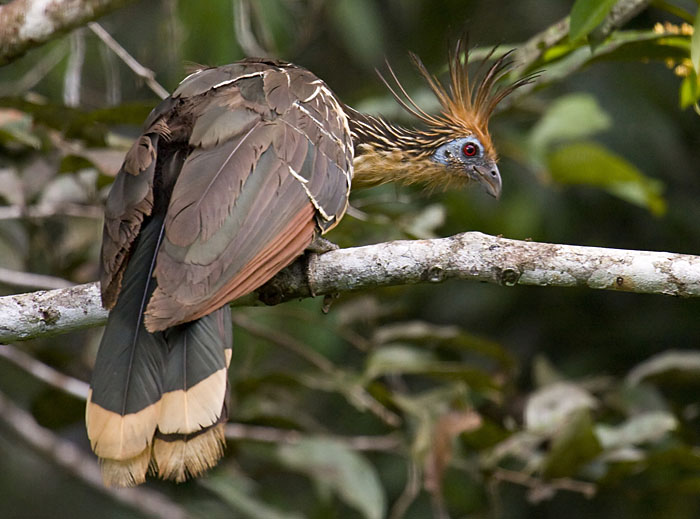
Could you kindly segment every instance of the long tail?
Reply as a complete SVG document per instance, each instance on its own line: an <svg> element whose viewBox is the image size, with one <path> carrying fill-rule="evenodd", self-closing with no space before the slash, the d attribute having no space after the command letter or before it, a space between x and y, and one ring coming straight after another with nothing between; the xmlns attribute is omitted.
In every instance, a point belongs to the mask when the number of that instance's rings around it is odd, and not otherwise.
<svg viewBox="0 0 700 519"><path fill-rule="evenodd" d="M232 350L232 330L230 310L225 306L201 319L160 332L149 333L143 325L143 312L156 284L152 275L156 254L162 238L163 217L153 217L144 224L124 275L118 301L111 311L98 353L91 383L86 412L88 436L94 451L100 458L104 483L109 486L132 486L144 482L148 471L163 478L181 481L198 474L214 465L222 455L224 442L223 425L227 418L227 372Z"/></svg>

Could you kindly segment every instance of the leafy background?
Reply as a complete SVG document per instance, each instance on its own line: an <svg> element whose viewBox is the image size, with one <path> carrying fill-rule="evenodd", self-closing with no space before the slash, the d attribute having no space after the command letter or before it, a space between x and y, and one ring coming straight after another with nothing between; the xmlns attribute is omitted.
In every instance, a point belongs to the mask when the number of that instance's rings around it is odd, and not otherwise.
<svg viewBox="0 0 700 519"><path fill-rule="evenodd" d="M66 458L66 444L87 453L82 399L65 392L66 380L49 383L36 378L37 361L75 379L88 381L101 331L96 329L16 345L36 362L31 369L18 367L17 349L0 347L0 517L149 517L147 500L159 498L192 517L293 518L558 517L691 518L700 516L700 301L572 288L502 287L463 282L388 288L340 296L325 316L319 299L266 308L236 308L231 420L226 459L204 478L177 486L155 481L117 500L80 470L94 463L91 457ZM548 28L562 37L517 53L521 74L542 70L537 88L518 97L491 125L500 154L505 193L498 203L478 191L432 192L389 185L353 194L351 212L329 238L342 246L449 235L468 230L549 242L700 254L700 137L697 107L700 37L691 35L699 2L689 0L657 1L612 34L599 25L617 2L610 0L427 1L369 0L211 0L200 2L140 0L99 21L168 90L184 76L184 61L218 65L252 54L275 55L310 68L351 105L409 123L374 74L386 58L427 110L436 106L410 66L406 50L416 51L433 71L444 72L447 44L467 28L477 55L496 45L517 49ZM2 69L0 86L0 287L5 294L96 279L102 202L126 149L158 97L87 28L48 43ZM51 276L24 280L20 271ZM571 13L569 29L557 23Z"/></svg>

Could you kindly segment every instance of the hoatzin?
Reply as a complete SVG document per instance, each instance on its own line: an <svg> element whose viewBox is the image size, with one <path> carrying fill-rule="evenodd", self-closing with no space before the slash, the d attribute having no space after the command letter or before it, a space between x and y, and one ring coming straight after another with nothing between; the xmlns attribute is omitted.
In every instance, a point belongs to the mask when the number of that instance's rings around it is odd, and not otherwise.
<svg viewBox="0 0 700 519"><path fill-rule="evenodd" d="M144 482L147 472L180 482L214 465L223 454L224 424L227 418L227 370L232 354L232 328L229 302L255 290L300 255L323 233L336 225L346 211L350 188L393 181L436 185L481 183L492 196L500 196L501 180L487 123L496 105L513 90L531 80L526 78L500 88L494 84L509 72L510 62L506 56L481 69L477 83L468 81L466 44L461 40L450 59L450 84L445 88L414 55L414 62L443 107L439 115L428 115L409 96L389 67L395 86L383 80L400 105L426 125L423 129L408 129L356 111L340 102L324 82L304 68L272 59L246 59L230 65L196 70L150 113L143 132L127 154L107 199L100 261L102 301L110 313L94 367L86 413L87 432L94 451L100 459L106 485L129 486Z"/></svg>

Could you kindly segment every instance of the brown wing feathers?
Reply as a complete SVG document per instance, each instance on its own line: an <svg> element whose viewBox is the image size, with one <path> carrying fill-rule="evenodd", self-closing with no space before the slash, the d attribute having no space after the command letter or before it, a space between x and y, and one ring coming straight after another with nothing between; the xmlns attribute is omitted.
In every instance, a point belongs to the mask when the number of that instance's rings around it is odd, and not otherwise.
<svg viewBox="0 0 700 519"><path fill-rule="evenodd" d="M485 124L497 104L514 89L532 80L530 76L500 90L494 85L509 68L507 56L496 61L474 86L467 77L466 42L462 39L450 61L451 84L447 88L427 72L418 59L416 64L442 105L442 112L434 117L421 110L396 80L398 92L386 83L401 105L427 125L427 130L406 129L342 106L324 83L308 71L275 60L251 59L226 66L195 71L149 115L145 131L129 152L107 201L101 262L103 303L111 311L94 370L86 418L92 447L102 460L105 482L121 486L142 483L149 469L160 477L181 481L215 464L223 451L223 424L227 418L226 388L232 341L228 302L257 288L304 251L316 233L331 229L346 212L354 165L361 183L375 184L394 179L442 184L457 177L431 158L436 147L454 140L456 136L477 135L493 161L497 159ZM353 136L360 158L354 163ZM347 114L353 117L351 131Z"/></svg>
<svg viewBox="0 0 700 519"><path fill-rule="evenodd" d="M352 147L346 119L330 90L311 73L276 61L252 60L198 72L187 78L149 117L147 130L130 151L107 202L102 258L103 303L112 308L94 371L87 411L88 432L94 450L102 459L105 482L120 486L142 483L148 468L159 476L180 481L213 465L223 453L223 423L226 419L226 373L232 345L230 314L226 303L259 287L305 250L317 232L333 226L346 210L352 167Z"/></svg>

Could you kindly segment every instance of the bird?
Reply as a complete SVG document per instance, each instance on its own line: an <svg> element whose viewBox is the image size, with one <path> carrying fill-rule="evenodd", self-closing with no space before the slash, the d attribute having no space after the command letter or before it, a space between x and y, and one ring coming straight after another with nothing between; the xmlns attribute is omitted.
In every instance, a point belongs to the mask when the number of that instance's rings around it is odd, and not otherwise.
<svg viewBox="0 0 700 519"><path fill-rule="evenodd" d="M229 65L198 68L150 113L138 138L128 152L106 199L100 263L101 298L109 316L95 361L86 408L86 428L91 447L99 459L105 485L125 488L143 483L147 475L182 482L216 465L224 452L224 425L228 417L228 368L231 361L233 342L230 302L259 288L287 265L319 243L323 234L339 223L347 208L351 189L393 182L439 186L482 185L490 195L499 198L502 187L497 155L487 125L497 105L514 90L533 81L532 75L502 84L514 65L510 52L480 67L474 80L469 77L467 38L461 38L449 54L449 82L446 87L413 53L411 59L441 105L438 115L427 114L408 94L387 62L388 78L380 77L400 106L420 121L421 127L409 128L357 111L341 102L325 82L303 67L275 59L247 58Z"/></svg>

